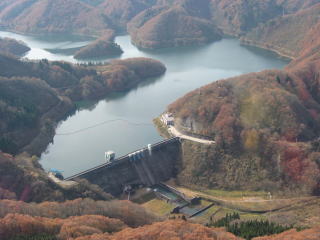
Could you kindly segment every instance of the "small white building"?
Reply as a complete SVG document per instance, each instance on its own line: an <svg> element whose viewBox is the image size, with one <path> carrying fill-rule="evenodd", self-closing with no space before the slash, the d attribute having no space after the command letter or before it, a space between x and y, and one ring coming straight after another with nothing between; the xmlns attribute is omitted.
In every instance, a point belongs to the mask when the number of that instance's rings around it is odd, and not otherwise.
<svg viewBox="0 0 320 240"><path fill-rule="evenodd" d="M169 126L173 126L174 124L174 118L172 114L170 113L166 113L161 116L161 120L165 125Z"/></svg>
<svg viewBox="0 0 320 240"><path fill-rule="evenodd" d="M115 159L115 153L112 151L107 151L109 152L105 152L105 161L108 163L113 162Z"/></svg>

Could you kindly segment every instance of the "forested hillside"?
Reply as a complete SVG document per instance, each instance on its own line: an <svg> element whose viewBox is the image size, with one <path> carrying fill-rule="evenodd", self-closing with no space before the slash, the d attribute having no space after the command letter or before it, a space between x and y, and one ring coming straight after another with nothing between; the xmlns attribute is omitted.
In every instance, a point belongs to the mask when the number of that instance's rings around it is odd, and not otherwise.
<svg viewBox="0 0 320 240"><path fill-rule="evenodd" d="M110 30L105 32L103 36L99 38L90 44L86 46L81 48L74 54L74 58L77 59L91 59L98 58L113 57L121 55L123 52L120 46L115 43L114 44L115 32L112 30Z"/></svg>
<svg viewBox="0 0 320 240"><path fill-rule="evenodd" d="M189 11L194 10L198 13L198 9L188 9L182 4L180 5L176 5L168 9L160 7L146 10L134 18L128 25L128 30L132 38L133 43L139 47L155 49L156 48L175 47L193 45L199 45L215 41L221 39L221 33L212 22L197 16L192 16ZM198 5L199 4L194 4L191 6Z"/></svg>
<svg viewBox="0 0 320 240"><path fill-rule="evenodd" d="M319 20L320 10L320 3L310 8L291 14L271 20L260 26L251 31L242 38L243 43L254 45L268 49L274 50L284 55L291 57L296 57L299 55L299 51L305 47L303 41L308 31L317 24Z"/></svg>
<svg viewBox="0 0 320 240"><path fill-rule="evenodd" d="M222 32L233 36L242 37L245 43L255 45L277 51L290 57L296 57L297 52L293 45L298 43L306 30L305 26L311 26L316 20L318 9L315 5L320 3L316 0L301 1L297 0L267 0L263 1L247 0L203 0L199 1L191 0L154 0L150 1L142 0L128 0L120 2L116 0L97 0L93 1L75 0L64 1L38 0L20 0L10 1L4 0L0 6L0 27L8 30L34 34L55 33L79 34L100 37L111 30L119 34L127 32L131 35L133 42L138 46L144 48L160 48L203 44L219 40ZM297 37L290 37L291 27L299 24ZM107 44L113 49L113 45ZM91 46L88 50L93 51ZM61 9L61 5L66 6Z"/></svg>
<svg viewBox="0 0 320 240"><path fill-rule="evenodd" d="M109 201L95 201L91 199L74 199L76 200L57 203L59 202L45 202L38 204L33 203L29 204L17 201L9 200L0 200L0 237L5 240L24 236L28 239L32 239L36 236L50 237L54 239L74 239L78 237L104 233L107 235L117 232L129 227L136 227L152 223L161 220L145 210L140 206L127 201L121 201L117 200Z"/></svg>
<svg viewBox="0 0 320 240"><path fill-rule="evenodd" d="M65 189L54 183L49 179L46 172L44 172L38 161L38 158L34 156L32 157L25 153L14 157L8 154L0 153L0 199L7 199L19 201L24 201L15 203L20 209L19 213L24 214L29 214L28 209L30 210L31 206L27 204L23 204L23 202L33 202L56 201L64 201L68 199L72 199L84 197L100 200L108 200L112 199L112 196L104 192L98 187L83 180L79 181L79 184L74 187L69 189ZM12 207L10 208L0 204L1 217L5 216L7 211L7 213L13 213L18 211L18 209ZM21 206L25 205L25 209Z"/></svg>
<svg viewBox="0 0 320 240"><path fill-rule="evenodd" d="M275 191L302 192L306 194L319 194L319 175L320 169L319 160L319 116L320 112L319 73L320 62L319 53L319 23L311 28L302 37L291 27L292 34L304 40L298 40L303 44L296 49L300 49L300 57L293 61L283 71L269 70L257 73L252 73L229 79L221 80L198 89L186 95L169 106L169 111L174 113L178 128L215 138L217 144L212 147L200 147L186 144L184 159L180 180L183 184L201 184L207 187L223 187L229 189L263 189L269 191Z"/></svg>
<svg viewBox="0 0 320 240"><path fill-rule="evenodd" d="M162 63L151 59L140 58L116 61L106 65L96 66L87 66L73 65L69 63L56 61L50 62L46 60L36 61L22 61L10 56L0 55L0 93L0 103L1 119L0 131L1 135L0 140L0 150L7 152L14 153L26 151L32 154L40 154L51 140L54 134L56 124L75 108L73 101L89 99L98 99L112 92L129 90L137 85L142 81L149 78L159 76L165 72L166 68Z"/></svg>
<svg viewBox="0 0 320 240"><path fill-rule="evenodd" d="M1 25L14 31L32 33L66 33L89 34L95 35L101 33L104 29L108 28L108 24L103 17L97 11L95 7L86 4L81 1L75 0L67 0L69 1L59 0L54 1L48 0L42 0L44 1L35 0L31 1L27 0L19 0L17 1L7 1L7 6L3 7L0 13Z"/></svg>
<svg viewBox="0 0 320 240"><path fill-rule="evenodd" d="M17 41L13 39L7 38L0 38L0 53L5 54L9 54L14 55L21 56L28 52L30 49L25 43Z"/></svg>
<svg viewBox="0 0 320 240"><path fill-rule="evenodd" d="M95 42L77 51L78 58L97 57L121 53L122 49L113 42L117 35L130 33L133 43L140 47L152 49L204 44L221 39L224 33L241 39L242 43L269 49L291 58L290 64L282 70L268 70L217 81L187 94L170 105L167 109L175 116L175 126L183 132L208 136L215 139L215 144L203 145L186 141L182 142L182 156L176 179L171 181L178 185L203 191L210 189L265 191L284 198L308 195L313 201L285 207L277 212L270 209L264 215L285 224L294 218L293 224L302 221L301 226L314 226L319 220L318 198L320 191L320 39L319 0L122 0L1 0L0 5L0 29L26 34L75 34L97 37ZM0 49L6 53L0 55L0 239L7 240L110 240L126 239L157 240L240 239L224 229L204 226L178 215L168 215L171 221L154 215L141 206L128 201L117 200L97 186L79 178L71 187L63 187L50 179L34 155L40 155L53 138L58 122L75 110L75 102L81 100L96 100L114 92L127 91L134 88L144 80L162 75L167 69L160 61L144 58L117 60L101 65L80 65L57 61L39 61L21 60L7 53L20 55L28 51L27 47L13 41L0 39ZM318 226L300 231L294 229L272 236L260 237L255 240L282 239L320 239L320 231ZM278 226L260 221L244 221L237 218L233 223L233 231L238 237L240 228L249 235L253 225L265 227L252 232L273 232L269 228L279 228L278 233L293 226ZM246 198L242 197L238 205L263 202L268 208L271 194L265 199ZM207 218L212 220L219 211L230 211L217 201ZM258 217L253 210L241 214L245 217ZM19 49L19 53L11 51Z"/></svg>

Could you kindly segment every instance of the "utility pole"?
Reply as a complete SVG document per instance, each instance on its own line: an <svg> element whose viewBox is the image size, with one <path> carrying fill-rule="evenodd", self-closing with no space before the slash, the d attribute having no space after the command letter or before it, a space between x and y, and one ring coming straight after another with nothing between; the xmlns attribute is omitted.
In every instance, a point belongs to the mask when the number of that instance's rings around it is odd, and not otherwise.
<svg viewBox="0 0 320 240"><path fill-rule="evenodd" d="M271 213L271 201L272 197L271 192L268 192L269 200L270 201L269 204L269 213Z"/></svg>

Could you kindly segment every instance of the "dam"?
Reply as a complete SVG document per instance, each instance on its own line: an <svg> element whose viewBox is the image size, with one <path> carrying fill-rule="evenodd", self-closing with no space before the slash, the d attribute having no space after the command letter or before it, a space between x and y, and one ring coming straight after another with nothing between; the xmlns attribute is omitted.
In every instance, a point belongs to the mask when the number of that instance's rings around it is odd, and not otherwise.
<svg viewBox="0 0 320 240"><path fill-rule="evenodd" d="M86 179L91 183L97 185L107 192L114 196L118 196L124 192L125 188L129 186L144 187L149 187L176 176L178 170L179 162L181 162L181 140L178 136L173 138L167 139L144 148L135 151L112 161L87 170L67 178L64 180L71 181L80 178Z"/></svg>

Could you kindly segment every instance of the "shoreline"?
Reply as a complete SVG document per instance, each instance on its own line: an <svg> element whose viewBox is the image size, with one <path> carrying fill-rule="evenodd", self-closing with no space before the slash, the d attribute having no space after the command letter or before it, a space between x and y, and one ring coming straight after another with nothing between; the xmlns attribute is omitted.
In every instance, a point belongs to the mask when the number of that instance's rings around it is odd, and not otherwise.
<svg viewBox="0 0 320 240"><path fill-rule="evenodd" d="M234 38L240 41L240 44L244 46L249 46L256 47L256 48L264 50L269 51L276 54L280 57L284 58L291 61L296 59L294 58L297 58L293 55L288 54L280 50L277 50L275 46L268 47L263 44L255 43L251 42L253 41L242 37L240 33L233 33L221 28L223 32L222 39L227 38ZM71 33L29 33L3 28L0 27L0 31L9 32L22 35L33 37L41 37L50 35L57 36L62 36L66 34L67 34L73 37L79 37L90 38L94 41L98 39L102 36L104 36L102 32L101 35L95 34L91 34ZM137 46L132 40L131 34L127 32L125 33L120 33L122 34L115 33L114 40L118 37L127 35L130 36L132 44L137 48L143 51L155 51L163 49L179 48L188 47L188 46L179 46L164 48L145 48ZM208 42L210 43L206 43L191 45L190 46L203 46L211 44L213 42Z"/></svg>
<svg viewBox="0 0 320 240"><path fill-rule="evenodd" d="M14 33L12 34L17 34L29 37L36 37L53 36L60 36L67 35L73 37L79 37L88 38L88 40L95 40L102 36L103 35L93 35L95 34L90 35L77 33L67 33L69 32L61 33L53 33L55 32L49 33L50 32L44 33L38 33L24 32L11 29L3 28L0 27L0 31L5 32ZM89 39L90 38L92 39Z"/></svg>
<svg viewBox="0 0 320 240"><path fill-rule="evenodd" d="M240 33L235 33L229 32L226 30L222 28L220 29L224 32L224 37L234 38L239 40L241 45L244 46L248 46L253 47L264 50L274 53L280 57L284 58L288 60L292 61L296 59L296 56L285 53L280 50L275 49L275 46L268 47L263 45L264 44L256 44L252 42L254 41L242 37Z"/></svg>
<svg viewBox="0 0 320 240"><path fill-rule="evenodd" d="M254 47L265 50L272 52L276 54L280 57L287 59L291 61L295 60L296 58L295 56L290 54L284 53L284 51L278 50L277 51L276 46L267 47L262 44L256 43L258 44L253 43L252 41L247 39L243 39L239 38L241 45L245 46L249 46Z"/></svg>
<svg viewBox="0 0 320 240"><path fill-rule="evenodd" d="M240 41L241 44L245 45L252 46L269 51L274 52L278 55L284 57L288 58L292 60L293 58L281 53L282 52L273 51L270 49L263 48L262 46L256 46L252 44L244 44L239 36L229 34L225 34L223 37L223 39L228 38L226 37L233 38L234 38ZM40 155L44 152L45 152L50 142L52 142L53 139L55 135L56 127L55 125L54 128L49 137L48 135L47 138L45 142L47 142L46 147L43 147L43 142L39 147L37 151L36 149L36 155ZM28 145L23 147L20 151L26 150L26 148L28 149L30 145L32 145L34 150L36 144L32 141L28 144ZM6 29L1 29L1 31L6 31L16 33L23 35L26 34L16 31L9 31ZM27 33L27 36L37 36L42 37L40 36L45 36L44 34L40 34L28 35ZM58 119L57 120L57 124L65 118L65 115ZM85 35L72 35L70 36L75 36L91 37L93 36ZM120 36L121 35L116 35L116 37ZM157 126L154 127L158 128ZM160 134L159 134L160 136L162 135Z"/></svg>

